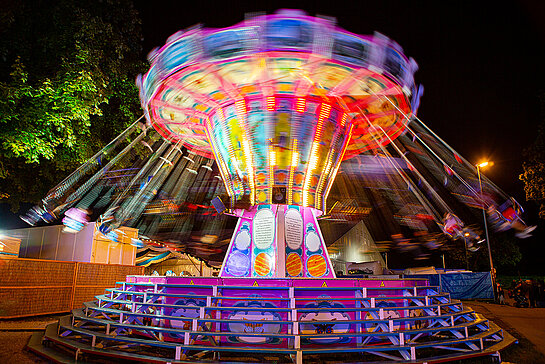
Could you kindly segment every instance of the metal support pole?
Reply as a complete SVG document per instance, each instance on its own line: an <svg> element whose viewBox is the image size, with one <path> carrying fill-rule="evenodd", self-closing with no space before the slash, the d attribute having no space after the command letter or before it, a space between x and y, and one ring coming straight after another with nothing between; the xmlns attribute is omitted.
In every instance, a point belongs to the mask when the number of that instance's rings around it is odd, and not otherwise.
<svg viewBox="0 0 545 364"><path fill-rule="evenodd" d="M467 239L468 238L464 237L464 246L465 256L466 270L469 271L468 253L467 250Z"/></svg>
<svg viewBox="0 0 545 364"><path fill-rule="evenodd" d="M496 299L496 282L495 271L492 258L491 249L488 230L487 223L485 208L483 197L483 193L481 177L480 168L477 164L478 179L479 179L481 206L483 214L484 224L487 244L489 260L490 270L492 283L493 287L494 297L494 302Z"/></svg>

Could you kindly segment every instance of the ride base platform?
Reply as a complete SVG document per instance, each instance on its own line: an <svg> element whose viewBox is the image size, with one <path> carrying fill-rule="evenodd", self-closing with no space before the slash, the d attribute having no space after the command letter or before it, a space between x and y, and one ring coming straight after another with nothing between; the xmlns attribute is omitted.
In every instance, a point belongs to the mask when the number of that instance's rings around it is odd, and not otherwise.
<svg viewBox="0 0 545 364"><path fill-rule="evenodd" d="M159 363L264 362L290 362L299 363L315 361L402 363L439 363L479 356L490 355L500 358L498 352L516 340L493 323L422 279L274 279L128 276L125 282L119 282L105 293L46 328L45 333L35 333L28 344L29 349L55 362L98 361L110 358Z"/></svg>

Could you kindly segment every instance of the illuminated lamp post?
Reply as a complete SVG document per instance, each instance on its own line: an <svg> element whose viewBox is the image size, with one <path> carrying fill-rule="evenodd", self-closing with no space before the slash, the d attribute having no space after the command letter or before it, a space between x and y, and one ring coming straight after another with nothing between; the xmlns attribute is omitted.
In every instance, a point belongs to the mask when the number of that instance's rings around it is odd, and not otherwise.
<svg viewBox="0 0 545 364"><path fill-rule="evenodd" d="M467 240L470 235L467 231L465 234L464 232L464 244L465 256L466 270L469 271L468 253L467 244Z"/></svg>
<svg viewBox="0 0 545 364"><path fill-rule="evenodd" d="M485 208L483 200L483 193L481 175L481 168L493 165L493 162L486 161L476 165L478 175L481 199L481 204L483 216L485 231L487 245L488 251L489 261L491 276L493 286L494 296L494 301L496 297L496 286L495 271L492 258L491 249L488 230L487 223Z"/></svg>

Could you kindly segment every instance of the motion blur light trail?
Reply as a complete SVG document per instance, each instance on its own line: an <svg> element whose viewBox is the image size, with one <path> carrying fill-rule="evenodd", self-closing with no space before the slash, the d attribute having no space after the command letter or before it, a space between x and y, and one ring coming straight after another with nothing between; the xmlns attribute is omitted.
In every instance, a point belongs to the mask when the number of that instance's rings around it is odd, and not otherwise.
<svg viewBox="0 0 545 364"><path fill-rule="evenodd" d="M283 10L274 15L254 17L232 27L222 29L194 28L174 34L162 48L151 51L149 72L137 78L146 123L138 121L56 187L22 219L33 225L40 219L50 222L62 217L68 231L78 231L90 220L97 220L101 232L115 241L118 226L136 227L145 240L171 241L175 250L193 249L197 255L211 248L216 252L213 259L221 259L222 252L214 249L223 246L232 231L232 221L221 211L239 218L224 261L222 276L251 277L335 277L317 219L352 222L364 219L375 239L389 242L384 248L395 247L423 259L451 239L463 239L473 252L481 247L480 215L485 208L491 223L498 231L515 226L520 237L527 237L531 231L521 219L522 207L484 176L481 195L476 169L415 116L424 89L413 82L417 63L404 55L401 46L383 35L363 36L347 32L327 19L311 17L301 12ZM217 211L210 202L218 195L224 206Z"/></svg>

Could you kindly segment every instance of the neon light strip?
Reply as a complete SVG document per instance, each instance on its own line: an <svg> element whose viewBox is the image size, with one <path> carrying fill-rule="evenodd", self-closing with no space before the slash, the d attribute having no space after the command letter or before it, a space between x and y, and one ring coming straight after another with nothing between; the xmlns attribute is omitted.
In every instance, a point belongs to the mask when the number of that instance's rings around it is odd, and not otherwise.
<svg viewBox="0 0 545 364"><path fill-rule="evenodd" d="M329 180L328 185L324 194L324 201L326 201L333 183L337 174L339 168L343 159L351 138L354 125L352 124L349 129L342 151L337 161L336 166L334 170L331 175L331 177ZM324 202L324 212L326 207Z"/></svg>
<svg viewBox="0 0 545 364"><path fill-rule="evenodd" d="M338 138L341 133L342 129L346 123L347 117L347 113L343 113L342 117L339 119L341 128L338 128L334 136L331 144L330 151L327 158L327 163L325 168L322 172L318 185L316 193L316 202L315 206L323 205L322 207L325 211L325 203L327 198L327 194L323 196L322 191L326 185L329 186L329 182L325 183L336 176L330 174L331 168L335 165L341 164L342 160L336 157L334 164L334 153L339 152L334 147L337 143ZM339 151L343 151L345 147L343 141L343 145ZM337 157L341 154L337 153ZM323 197L323 202L322 199L322 195Z"/></svg>
<svg viewBox="0 0 545 364"><path fill-rule="evenodd" d="M288 190L288 203L290 206L293 202L293 182L295 169L296 169L299 162L299 153L297 150L298 143L297 139L294 139L292 145L292 157L290 171L289 175Z"/></svg>
<svg viewBox="0 0 545 364"><path fill-rule="evenodd" d="M274 167L276 163L276 157L275 153L274 148L275 147L271 146L269 148L269 202L273 203L272 202L272 198L274 181Z"/></svg>
<svg viewBox="0 0 545 364"><path fill-rule="evenodd" d="M347 113L343 113L343 115L341 119L341 127L344 127L345 124L347 119Z"/></svg>
<svg viewBox="0 0 545 364"><path fill-rule="evenodd" d="M247 133L246 114L246 109L245 102L243 99L235 102L235 107L239 117L242 127L242 131L243 147L246 165L248 176L248 180L251 192L250 199L250 203L253 205L255 202L255 176L253 162L253 157Z"/></svg>
<svg viewBox="0 0 545 364"><path fill-rule="evenodd" d="M168 78L164 84L165 86L164 90L173 89L183 91L183 93L190 96L194 100L210 108L217 108L221 105L217 102L207 94L203 94L192 91L186 86L190 85L184 84L184 80L179 79L188 75L187 74L181 74L179 78ZM161 94L157 94L154 98L161 97L165 94L163 90Z"/></svg>
<svg viewBox="0 0 545 364"><path fill-rule="evenodd" d="M227 190L228 196L234 196L234 192L231 188L231 183L227 169L222 157L217 148L214 137L212 139L209 129L212 130L209 119L206 119L206 126L207 126L205 130L208 137L215 160L218 161L219 168L222 179Z"/></svg>
<svg viewBox="0 0 545 364"><path fill-rule="evenodd" d="M227 129L227 123L226 123L223 111L220 107L217 112L220 122L220 127L223 128L224 134L224 135L228 135L230 134L228 130ZM228 152L232 162L235 164L235 169L238 165L238 161L235 157L234 151L231 144L227 142L227 146ZM238 195L239 189L238 187L235 191L235 183L236 181L238 186L239 185L241 181L237 180L238 174L239 173L234 173L235 178L233 178L233 191L234 195ZM229 170L228 173L230 175Z"/></svg>
<svg viewBox="0 0 545 364"><path fill-rule="evenodd" d="M171 109L183 113L187 117L196 117L204 119L209 115L205 112L199 111L193 108L183 107L173 103L170 104L159 99L153 99L150 101L150 105L155 108L160 108Z"/></svg>
<svg viewBox="0 0 545 364"><path fill-rule="evenodd" d="M296 111L299 113L303 113L305 111L306 105L306 100L303 98L298 98L297 101L296 107Z"/></svg>
<svg viewBox="0 0 545 364"><path fill-rule="evenodd" d="M275 110L275 97L273 96L269 96L266 98L267 110L268 111L270 111L271 112Z"/></svg>

